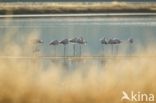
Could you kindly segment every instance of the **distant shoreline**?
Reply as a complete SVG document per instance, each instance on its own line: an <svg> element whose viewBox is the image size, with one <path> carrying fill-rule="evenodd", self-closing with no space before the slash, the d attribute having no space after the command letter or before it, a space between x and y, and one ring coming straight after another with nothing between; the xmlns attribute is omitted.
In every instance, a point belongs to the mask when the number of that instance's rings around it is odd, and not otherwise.
<svg viewBox="0 0 156 103"><path fill-rule="evenodd" d="M76 18L74 19L79 18L79 19L82 18L87 18L85 17L90 18L103 18L107 17L111 18L111 17L113 18L114 17L118 18L117 17L121 18L121 17L125 18L124 17L128 18L128 17L132 18L132 17L136 18L135 17L143 18L148 17L156 17L156 13L77 13L69 14L65 13L67 14L63 13L65 14L61 13L63 14L19 14L13 15L15 14L11 15L0 15L0 19L7 18L19 18L17 19L21 18L19 19L24 18L57 18L55 19L60 18Z"/></svg>
<svg viewBox="0 0 156 103"><path fill-rule="evenodd" d="M28 2L24 3L20 2L18 3L0 3L0 15L15 14L56 14L69 13L67 14L74 13L128 13L156 13L156 3L137 3L115 2L107 2L87 3L82 3L78 2L74 3L75 2L67 3L49 3L45 2L45 3L38 2L32 3Z"/></svg>

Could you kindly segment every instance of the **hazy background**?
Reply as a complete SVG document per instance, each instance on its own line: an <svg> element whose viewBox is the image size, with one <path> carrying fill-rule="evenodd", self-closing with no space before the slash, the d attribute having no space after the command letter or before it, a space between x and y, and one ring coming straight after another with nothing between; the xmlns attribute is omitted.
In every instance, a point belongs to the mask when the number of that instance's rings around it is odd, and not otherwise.
<svg viewBox="0 0 156 103"><path fill-rule="evenodd" d="M155 2L155 0L0 0L0 2L106 2L119 1L133 2Z"/></svg>

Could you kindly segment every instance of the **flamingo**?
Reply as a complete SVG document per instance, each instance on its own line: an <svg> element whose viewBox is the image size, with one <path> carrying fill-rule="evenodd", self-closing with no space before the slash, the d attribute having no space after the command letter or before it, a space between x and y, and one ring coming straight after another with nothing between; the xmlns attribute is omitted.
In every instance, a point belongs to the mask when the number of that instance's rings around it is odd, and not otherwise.
<svg viewBox="0 0 156 103"><path fill-rule="evenodd" d="M104 44L107 45L108 43L108 41L104 36L101 40L100 38L101 45L102 43L103 51L104 53Z"/></svg>
<svg viewBox="0 0 156 103"><path fill-rule="evenodd" d="M104 36L103 39L100 40L101 44L108 44L108 41Z"/></svg>
<svg viewBox="0 0 156 103"><path fill-rule="evenodd" d="M112 56L113 54L113 46L114 44L117 45L121 43L122 41L116 38L112 38L108 41L109 42L107 43L112 45ZM118 45L117 47L117 55L118 53Z"/></svg>
<svg viewBox="0 0 156 103"><path fill-rule="evenodd" d="M82 37L78 38L77 43L79 44L80 48L80 57L81 55L81 45L83 45L87 43L84 39L85 38Z"/></svg>
<svg viewBox="0 0 156 103"><path fill-rule="evenodd" d="M32 42L35 47L34 46L33 53L38 52L41 50L38 48L38 44L43 44L44 43L43 40L39 39L33 39Z"/></svg>
<svg viewBox="0 0 156 103"><path fill-rule="evenodd" d="M133 44L134 42L133 38L129 38L128 41L130 44Z"/></svg>
<svg viewBox="0 0 156 103"><path fill-rule="evenodd" d="M132 45L134 42L133 38L129 38L128 41L129 45L129 49L132 49Z"/></svg>
<svg viewBox="0 0 156 103"><path fill-rule="evenodd" d="M113 56L113 46L114 42L112 38L110 40L109 38L108 44L111 44L112 49L111 47L112 54Z"/></svg>
<svg viewBox="0 0 156 103"><path fill-rule="evenodd" d="M64 39L58 43L63 44L64 48L64 58L66 55L66 46L69 42L70 41L66 38L67 39Z"/></svg>
<svg viewBox="0 0 156 103"><path fill-rule="evenodd" d="M118 55L118 51L119 45L120 44L123 42L117 38L114 38L114 42L117 47L116 50L117 48L116 53L116 55Z"/></svg>
<svg viewBox="0 0 156 103"><path fill-rule="evenodd" d="M55 57L56 55L56 46L60 45L59 44L59 41L57 40L53 40L55 41L51 41L49 44L49 45L53 45L55 48Z"/></svg>
<svg viewBox="0 0 156 103"><path fill-rule="evenodd" d="M72 43L73 43L73 56L75 56L75 51L76 47L75 49L76 44L75 46L76 42L77 44L78 38L76 37L70 40L68 41Z"/></svg>

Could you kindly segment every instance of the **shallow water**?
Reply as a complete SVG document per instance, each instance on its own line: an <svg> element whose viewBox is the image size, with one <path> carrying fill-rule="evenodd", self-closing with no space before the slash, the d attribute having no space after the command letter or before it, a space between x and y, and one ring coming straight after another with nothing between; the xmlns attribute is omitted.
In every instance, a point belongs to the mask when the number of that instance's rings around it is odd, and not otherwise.
<svg viewBox="0 0 156 103"><path fill-rule="evenodd" d="M151 56L156 56L155 41L155 17L129 18L122 18L114 17L110 18L106 17L100 18L51 18L39 18L5 19L0 19L0 41L0 86L1 90L0 95L0 102L5 103L42 103L106 103L120 103L125 101L121 101L122 91L129 93L132 91L140 93L149 93L156 94L155 73L155 57ZM71 38L75 36L79 36L80 34L86 38L88 42L87 45L82 48L82 57L76 56L78 57L69 56L73 54L72 44L68 44L68 56L62 58L63 52L58 52L63 50L63 46L58 46L57 51L57 57L49 57L53 55L53 47L48 46L49 41L53 39L58 39L60 40L66 37ZM119 49L119 53L124 52L121 54L112 56L109 45L104 47L104 58L102 48L99 42L99 37L105 36L109 38L114 36L126 41L130 37L135 38L135 43L131 46L134 48L126 48L129 44L121 44L124 50ZM33 35L39 35L40 38L44 40L44 44L40 46L41 52L33 57L31 55L32 51L30 47L25 45L25 44L29 37L33 37ZM145 48L150 45L151 41L152 46L148 48ZM139 49L138 53L134 52ZM141 55L143 56L136 56Z"/></svg>
<svg viewBox="0 0 156 103"><path fill-rule="evenodd" d="M4 37L5 39L8 34L10 38L10 44L7 44L11 46L13 41L25 50L24 46L28 39L29 35L37 35L45 42L41 45L39 45L40 53L36 55L46 57L36 61L37 62L41 62L40 68L47 68L51 64L57 64L61 65L68 70L72 71L81 65L90 65L94 64L100 69L105 63L114 59L114 57L109 57L110 56L134 56L133 53L138 50L143 51L151 43L155 43L156 35L156 20L155 16L136 17L134 16L128 17L108 16L104 16L100 17L60 17L56 18L56 17L24 18L0 18L0 35L2 42ZM79 37L81 36L86 39L87 43L86 45L82 45L82 57L85 57L80 59L80 46L76 44L76 58L70 57L65 58L61 57L64 55L63 50L64 49L63 45L56 46L56 56L60 59L50 58L45 58L55 56L55 52L54 51L55 47L49 46L49 42L56 39L61 40L67 38L71 39L75 37ZM113 37L121 39L124 42L113 48L113 54L111 45L101 45L99 40L103 37L111 38ZM68 43L66 50L66 56L73 56L73 45ZM11 62L28 62L28 67L32 60L30 59L15 59ZM32 48L27 47L26 49L31 52L30 53L22 55L23 57L32 56ZM134 39L134 44L130 45L127 41L129 37ZM1 50L6 47L6 44L0 43ZM108 56L107 59L103 58L98 58L101 56ZM88 59L84 56L96 56ZM10 50L9 57L13 53ZM118 55L117 52L117 47L118 49ZM25 51L20 51L23 52Z"/></svg>
<svg viewBox="0 0 156 103"><path fill-rule="evenodd" d="M103 51L103 47L100 43L100 38L105 37L110 38L115 37L120 39L124 42L118 47L119 48L119 55L122 51L125 54L132 52L133 52L139 47L140 50L144 49L147 45L148 47L149 42L155 43L156 35L156 18L152 16L138 17L115 17L117 16L111 17L108 16L104 17L94 17L90 18L86 17L73 17L57 18L53 17L43 18L14 18L10 19L2 18L0 20L0 35L1 41L5 36L7 34L13 35L12 36L11 40L21 45L25 43L27 36L34 33L40 36L39 38L44 40L44 44L40 46L42 56L54 56L54 47L48 45L51 40L56 40L54 39L61 40L67 38L71 39L72 38L81 36L85 38L87 42L87 45L82 46L82 55L95 55L97 56L105 54L106 55L112 55L111 50L111 46L109 45L104 46L104 54ZM68 44L67 47L66 55L68 56L72 56L73 54L73 44ZM57 50L57 56L63 56L63 46L61 45L56 48ZM127 42L128 38L131 38L129 37L134 38L134 43L132 47L130 48L128 43ZM79 45L76 45L76 55L79 55ZM114 47L114 56L116 53L115 48L117 48L117 47ZM2 44L0 49L4 48Z"/></svg>

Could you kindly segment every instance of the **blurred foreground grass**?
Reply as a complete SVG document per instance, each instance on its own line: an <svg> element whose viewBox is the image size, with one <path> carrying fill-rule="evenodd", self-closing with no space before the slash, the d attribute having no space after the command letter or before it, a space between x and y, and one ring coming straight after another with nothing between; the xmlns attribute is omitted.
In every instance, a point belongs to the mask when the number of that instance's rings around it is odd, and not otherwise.
<svg viewBox="0 0 156 103"><path fill-rule="evenodd" d="M28 61L24 61L17 59L0 59L0 103L124 103L120 100L122 96L122 91L130 92L131 91L145 93L149 93L156 94L156 84L155 80L156 76L156 68L155 57L151 58L126 58L119 60L114 60L110 62L105 62L99 69L99 66L95 64L85 64L77 66L75 70L71 72L67 72L65 66L55 63L56 62L43 66L42 62L37 58ZM28 53L28 49L24 50L22 46L12 41L9 35L4 38L4 49L0 51L0 55L7 55L8 53L11 55L20 56ZM136 54L147 56L156 56L156 49L154 44L142 51L138 51ZM29 48L29 45L24 47ZM131 101L126 101L129 103Z"/></svg>

